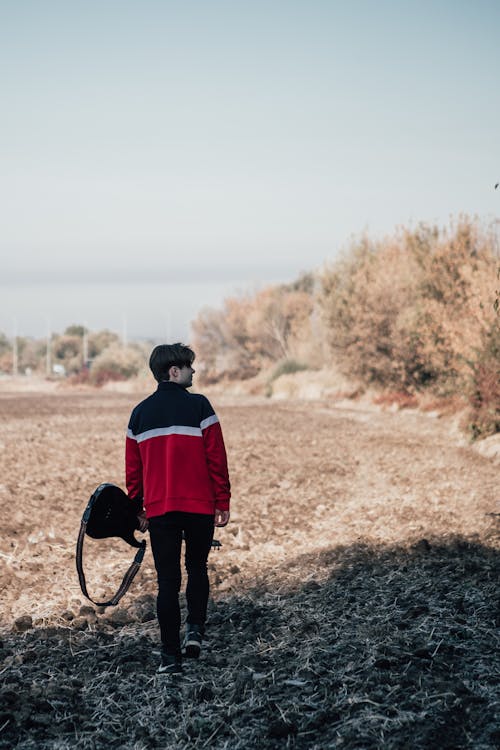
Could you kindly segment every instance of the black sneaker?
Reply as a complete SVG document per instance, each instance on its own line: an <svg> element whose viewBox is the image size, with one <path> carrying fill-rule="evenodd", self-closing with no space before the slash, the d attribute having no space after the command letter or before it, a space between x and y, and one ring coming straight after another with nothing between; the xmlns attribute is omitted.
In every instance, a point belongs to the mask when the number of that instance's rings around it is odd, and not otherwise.
<svg viewBox="0 0 500 750"><path fill-rule="evenodd" d="M200 654L202 643L202 634L200 626L194 624L186 623L186 633L183 645L184 649L184 653L187 658L198 658Z"/></svg>
<svg viewBox="0 0 500 750"><path fill-rule="evenodd" d="M167 654L162 651L161 656L161 663L157 671L162 674L169 675L178 675L182 673L182 664L181 659L179 656Z"/></svg>

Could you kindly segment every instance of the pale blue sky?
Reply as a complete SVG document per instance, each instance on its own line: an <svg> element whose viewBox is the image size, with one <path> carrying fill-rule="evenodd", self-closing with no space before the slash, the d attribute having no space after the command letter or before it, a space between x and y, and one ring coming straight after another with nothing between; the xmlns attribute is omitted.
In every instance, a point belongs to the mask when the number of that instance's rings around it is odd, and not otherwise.
<svg viewBox="0 0 500 750"><path fill-rule="evenodd" d="M463 211L490 221L499 216L500 192L492 187L500 178L500 3L491 1L339 2L335 0L224 2L220 0L64 1L0 1L0 179L1 223L0 330L11 331L15 318L21 334L43 335L48 321L57 331L74 321L119 330L125 315L129 335L188 337L188 323L202 305L219 305L224 296L250 285L293 279L300 271L319 267L363 230L375 236L392 232L396 226L430 220L443 225Z"/></svg>

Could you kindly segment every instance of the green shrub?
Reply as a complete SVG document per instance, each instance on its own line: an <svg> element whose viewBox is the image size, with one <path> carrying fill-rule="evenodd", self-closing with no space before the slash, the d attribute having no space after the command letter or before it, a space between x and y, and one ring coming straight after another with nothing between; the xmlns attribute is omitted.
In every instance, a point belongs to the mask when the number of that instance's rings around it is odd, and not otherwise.
<svg viewBox="0 0 500 750"><path fill-rule="evenodd" d="M291 374L309 369L308 365L300 362L293 359L285 359L278 364L274 369L269 380L271 382L275 380L281 376L287 374Z"/></svg>

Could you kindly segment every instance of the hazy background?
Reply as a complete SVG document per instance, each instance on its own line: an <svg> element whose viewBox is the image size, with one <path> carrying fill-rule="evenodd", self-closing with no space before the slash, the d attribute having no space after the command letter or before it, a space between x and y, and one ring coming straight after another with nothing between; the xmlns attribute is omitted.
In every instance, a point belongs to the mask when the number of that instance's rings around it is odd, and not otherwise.
<svg viewBox="0 0 500 750"><path fill-rule="evenodd" d="M1 224L0 331L38 336L74 323L126 331L128 336L189 339L189 322L203 305L219 305L225 296L244 288L293 279L302 270L319 267L362 231L377 236L423 220L444 224L462 211L491 221L499 214L500 192L492 187L500 178L500 4L492 0L412 2L234 0L37 2L0 3L0 83L1 87L0 190Z"/></svg>

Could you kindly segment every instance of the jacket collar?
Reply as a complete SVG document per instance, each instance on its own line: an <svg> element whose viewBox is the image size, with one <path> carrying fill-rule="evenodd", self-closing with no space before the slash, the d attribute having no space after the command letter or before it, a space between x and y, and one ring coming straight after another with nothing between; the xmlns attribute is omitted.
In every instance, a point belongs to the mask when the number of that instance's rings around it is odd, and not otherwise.
<svg viewBox="0 0 500 750"><path fill-rule="evenodd" d="M157 391L174 391L177 389L184 391L186 390L183 386L171 381L162 381L158 384Z"/></svg>

